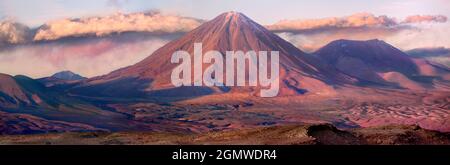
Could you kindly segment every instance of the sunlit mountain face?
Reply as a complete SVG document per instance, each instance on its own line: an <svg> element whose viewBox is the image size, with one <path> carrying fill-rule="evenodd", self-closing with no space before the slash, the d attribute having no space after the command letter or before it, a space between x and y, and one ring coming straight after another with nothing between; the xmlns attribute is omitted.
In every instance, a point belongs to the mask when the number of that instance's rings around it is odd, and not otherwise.
<svg viewBox="0 0 450 165"><path fill-rule="evenodd" d="M144 11L133 9L134 1L114 4L114 9L121 8L126 11L109 11L110 7L100 7L97 12L89 9L77 9L91 14L59 17L44 14L38 25L27 22L29 15L22 11L18 13L18 21L5 15L14 14L11 10L0 11L0 16L5 16L0 25L0 134L35 134L77 132L103 132L114 135L118 132L148 132L175 135L153 137L149 135L122 134L126 140L138 137L158 139L152 142L135 139L137 144L156 144L165 139L167 143L198 144L216 144L222 140L216 138L231 136L219 144L439 144L449 144L444 132L450 132L448 104L450 95L449 38L448 10L437 8L433 12L400 14L373 6L373 10L361 13L339 14L322 11L300 10L281 12L260 12L243 7L243 11L229 11L226 6L216 11L183 10L172 12L150 8ZM263 83L260 69L265 69L274 81L268 85ZM277 86L277 94L264 98L260 91ZM404 134L393 134L392 130L399 132L412 132L406 136L417 141L395 141ZM195 134L196 141L172 141L180 136ZM268 141L252 134L262 133L278 137ZM1 8L14 7L14 2L0 3ZM102 137L96 137L90 142L104 144ZM188 80L178 85L172 81L181 78ZM261 52L277 53L268 59ZM289 132L306 132L293 138ZM381 2L384 6L401 7L387 2ZM230 56L233 67L227 67L230 63L226 62ZM437 6L444 6L440 2L429 2ZM208 85L212 78L219 82ZM239 77L243 77L244 83L239 85ZM218 132L215 137L210 136L211 131ZM228 52L243 52L234 56ZM328 134L338 141L329 140ZM372 136L375 132L384 136ZM311 8L317 8L313 2ZM183 72L174 72L181 68Z"/></svg>

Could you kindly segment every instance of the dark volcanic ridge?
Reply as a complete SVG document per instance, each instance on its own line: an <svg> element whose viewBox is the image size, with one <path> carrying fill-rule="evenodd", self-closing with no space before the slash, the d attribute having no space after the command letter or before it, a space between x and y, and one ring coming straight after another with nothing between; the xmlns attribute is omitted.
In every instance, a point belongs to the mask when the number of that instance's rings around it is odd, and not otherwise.
<svg viewBox="0 0 450 165"><path fill-rule="evenodd" d="M228 131L212 132L201 134L183 134L165 133L161 132L157 133L135 132L118 132L114 133L102 132L72 133L60 133L29 135L8 135L0 136L0 144L34 144L47 145L51 144L60 145L66 144L111 145L146 145L150 144L179 145L205 144L210 145L238 144L245 145L364 145L368 144L373 145L422 145L420 144L446 145L450 144L450 134L427 130L421 128L417 126L388 126L347 130L340 130L329 124L316 124L314 125L298 125L276 126L251 129L246 129L234 131Z"/></svg>

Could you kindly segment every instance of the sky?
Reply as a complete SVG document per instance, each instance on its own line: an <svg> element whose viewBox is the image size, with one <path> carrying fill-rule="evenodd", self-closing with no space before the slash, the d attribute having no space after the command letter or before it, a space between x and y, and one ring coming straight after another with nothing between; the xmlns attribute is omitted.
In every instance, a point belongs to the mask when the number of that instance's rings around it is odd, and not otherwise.
<svg viewBox="0 0 450 165"><path fill-rule="evenodd" d="M333 0L257 0L162 0L158 1L140 0L2 0L0 3L0 18L12 18L30 26L38 26L48 21L61 18L105 15L117 12L131 13L152 10L159 10L166 13L172 13L204 19L210 19L223 12L230 11L238 11L244 13L258 22L262 24L271 24L283 19L314 18L349 15L354 13L367 12L379 15L387 15L402 18L410 15L419 14L430 15L439 14L450 16L450 1L446 0L369 0L365 1L359 0L341 0L337 1Z"/></svg>
<svg viewBox="0 0 450 165"><path fill-rule="evenodd" d="M450 50L450 0L313 0L157 0L0 0L0 72L12 75L25 75L35 78L45 77L64 70L70 70L87 77L99 76L140 61L168 42L186 33L222 13L230 11L239 11L302 50L309 53L313 52L334 40L341 39L363 40L380 39L404 51L420 48L432 49L437 48ZM434 59L450 64L450 54L446 56L439 56Z"/></svg>

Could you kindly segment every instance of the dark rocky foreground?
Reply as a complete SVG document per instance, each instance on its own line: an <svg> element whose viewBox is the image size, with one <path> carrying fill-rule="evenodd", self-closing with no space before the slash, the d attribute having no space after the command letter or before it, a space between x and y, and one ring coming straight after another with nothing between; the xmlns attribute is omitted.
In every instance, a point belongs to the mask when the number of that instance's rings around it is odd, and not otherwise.
<svg viewBox="0 0 450 165"><path fill-rule="evenodd" d="M156 145L168 144L170 145L211 144L217 144L221 145L234 144L263 145L367 145L422 145L426 144L437 145L450 145L450 133L445 133L423 129L418 126L389 126L353 129L349 130L340 130L329 124L315 124L313 125L297 125L279 126L263 127L252 129L245 129L229 131L221 131L196 134L183 134L152 132L117 132L113 133L107 132L90 132L78 133L74 132L66 133L57 133L26 135L6 135L0 136L0 144L33 144L44 145L53 144L57 145L68 144L109 145L141 145L145 144Z"/></svg>

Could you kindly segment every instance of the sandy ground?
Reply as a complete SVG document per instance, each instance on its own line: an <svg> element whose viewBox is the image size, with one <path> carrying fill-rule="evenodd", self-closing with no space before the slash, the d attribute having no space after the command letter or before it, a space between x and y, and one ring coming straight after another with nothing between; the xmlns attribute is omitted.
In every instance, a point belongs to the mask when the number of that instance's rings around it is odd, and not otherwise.
<svg viewBox="0 0 450 165"><path fill-rule="evenodd" d="M383 126L390 125L417 125L424 129L435 130L442 132L450 132L450 92L440 91L431 91L379 90L367 88L361 88L357 90L342 90L332 95L310 94L299 96L290 96L265 99L243 95L232 94L212 95L171 103L155 103L147 102L111 104L106 105L107 110L88 111L76 116L81 119L74 122L65 121L67 112L85 112L78 109L69 111L49 110L45 111L39 110L32 110L34 116L26 115L20 115L20 112L14 113L0 113L3 117L0 121L0 134L15 134L48 133L74 131L94 131L103 130L111 132L126 132L133 131L173 133L186 134L248 129L253 129L270 126L296 125L326 123L331 124L340 129L346 129ZM108 117L113 114L114 118Z"/></svg>

